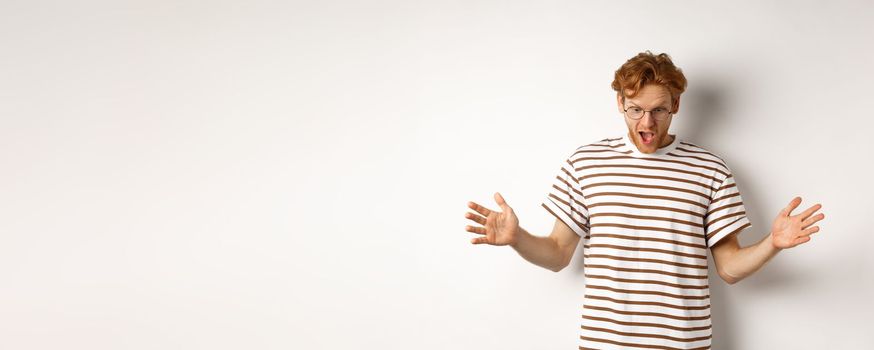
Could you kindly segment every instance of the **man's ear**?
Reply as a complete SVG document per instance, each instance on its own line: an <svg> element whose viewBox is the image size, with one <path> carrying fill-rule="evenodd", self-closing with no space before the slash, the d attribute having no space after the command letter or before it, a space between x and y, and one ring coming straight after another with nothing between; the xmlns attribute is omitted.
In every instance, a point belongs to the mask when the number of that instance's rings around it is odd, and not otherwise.
<svg viewBox="0 0 874 350"><path fill-rule="evenodd" d="M677 96L674 100L673 102L672 111L671 113L674 114L678 113L679 109L680 100L680 96Z"/></svg>
<svg viewBox="0 0 874 350"><path fill-rule="evenodd" d="M617 107L620 113L624 113L624 97L621 93L617 93L617 97L616 95L617 101Z"/></svg>

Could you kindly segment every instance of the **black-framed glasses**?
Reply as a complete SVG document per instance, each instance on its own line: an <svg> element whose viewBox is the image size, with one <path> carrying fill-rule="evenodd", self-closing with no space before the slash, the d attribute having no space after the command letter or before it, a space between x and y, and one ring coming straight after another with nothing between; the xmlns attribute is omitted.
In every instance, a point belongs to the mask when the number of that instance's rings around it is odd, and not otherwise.
<svg viewBox="0 0 874 350"><path fill-rule="evenodd" d="M655 119L661 121L667 119L671 115L670 111L666 108L662 107L658 107L651 110L645 110L640 107L636 106L629 106L624 111L626 116L634 120L638 120L642 118L646 112L650 112L650 115Z"/></svg>

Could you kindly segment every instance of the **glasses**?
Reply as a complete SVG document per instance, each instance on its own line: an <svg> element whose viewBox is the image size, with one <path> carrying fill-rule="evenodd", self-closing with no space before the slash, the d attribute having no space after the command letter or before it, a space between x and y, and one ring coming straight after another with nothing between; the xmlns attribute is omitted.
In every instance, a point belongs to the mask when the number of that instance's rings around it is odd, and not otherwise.
<svg viewBox="0 0 874 350"><path fill-rule="evenodd" d="M650 112L650 115L655 119L661 121L667 119L671 114L669 110L662 107L658 107L651 110L645 110L639 107L635 106L631 106L624 110L626 116L634 120L638 120L642 118L646 112Z"/></svg>

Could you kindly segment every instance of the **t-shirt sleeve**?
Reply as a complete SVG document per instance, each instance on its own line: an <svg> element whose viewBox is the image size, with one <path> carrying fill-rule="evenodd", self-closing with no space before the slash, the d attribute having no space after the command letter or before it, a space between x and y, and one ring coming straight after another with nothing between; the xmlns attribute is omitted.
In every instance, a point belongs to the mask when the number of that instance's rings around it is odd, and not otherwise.
<svg viewBox="0 0 874 350"><path fill-rule="evenodd" d="M734 233L739 233L743 230L751 226L751 224L747 217L745 209L741 195L733 175L729 170L728 176L719 184L711 201L704 221L706 234L705 240L708 247L712 247L718 242L724 238Z"/></svg>
<svg viewBox="0 0 874 350"><path fill-rule="evenodd" d="M574 168L569 158L563 161L557 175L552 179L548 194L541 204L545 209L568 226L578 235L582 237L586 235L589 230L588 217L588 210L584 203L584 199L576 175Z"/></svg>

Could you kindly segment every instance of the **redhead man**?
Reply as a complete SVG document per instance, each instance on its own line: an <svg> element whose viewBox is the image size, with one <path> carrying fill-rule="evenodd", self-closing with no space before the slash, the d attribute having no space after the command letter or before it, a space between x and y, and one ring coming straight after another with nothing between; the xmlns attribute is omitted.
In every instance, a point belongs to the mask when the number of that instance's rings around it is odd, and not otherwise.
<svg viewBox="0 0 874 350"><path fill-rule="evenodd" d="M758 270L778 252L807 242L820 227L813 225L824 218L819 203L793 215L802 200L797 196L775 217L769 233L760 242L747 247L740 247L737 235L750 226L739 189L728 165L714 153L669 133L672 118L679 110L681 96L687 85L686 78L665 53L655 55L647 51L628 60L616 72L612 87L616 92L617 108L628 129L625 135L604 139L578 147L562 163L541 206L557 219L548 237L533 235L521 228L513 210L498 192L494 196L500 212L469 201L465 217L480 225L465 228L479 236L472 239L472 244L509 245L529 262L556 272L567 266L582 238L586 285L583 305L579 349L709 349L711 344L711 329L707 250L711 252L719 276L729 284L734 284Z"/></svg>

